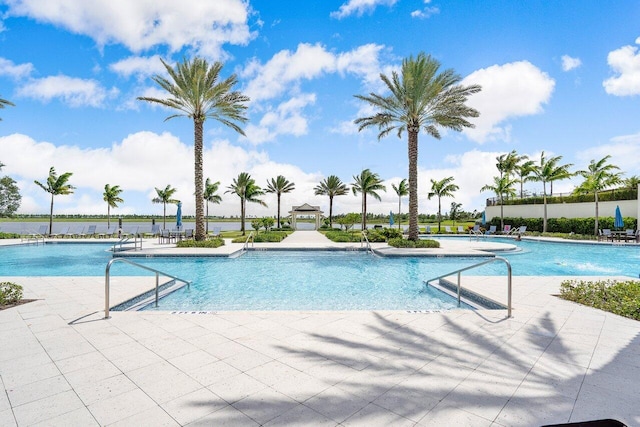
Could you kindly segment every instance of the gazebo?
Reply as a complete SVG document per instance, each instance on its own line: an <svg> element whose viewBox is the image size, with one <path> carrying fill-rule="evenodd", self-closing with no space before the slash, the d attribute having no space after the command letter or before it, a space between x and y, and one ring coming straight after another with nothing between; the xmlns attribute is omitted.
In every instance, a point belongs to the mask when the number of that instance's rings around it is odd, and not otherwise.
<svg viewBox="0 0 640 427"><path fill-rule="evenodd" d="M293 229L296 229L297 216L299 215L306 216L315 215L315 230L319 229L320 225L320 220L323 213L318 206L312 206L306 203L299 206L292 206L292 210L288 212L291 216L292 220L291 224Z"/></svg>

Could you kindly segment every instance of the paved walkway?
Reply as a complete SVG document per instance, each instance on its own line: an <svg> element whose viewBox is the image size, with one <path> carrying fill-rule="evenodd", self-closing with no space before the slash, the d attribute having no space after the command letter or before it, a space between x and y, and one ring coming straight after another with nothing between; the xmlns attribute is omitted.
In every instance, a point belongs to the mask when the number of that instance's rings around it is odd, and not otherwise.
<svg viewBox="0 0 640 427"><path fill-rule="evenodd" d="M20 283L35 302L0 311L0 414L0 426L120 426L237 425L296 426L300 425L427 426L524 426L608 418L615 418L629 425L640 425L640 323L553 297L564 277L514 277L514 317L506 320L504 310L455 311L432 313L398 311L169 313L165 312L112 312L112 319L103 320L104 277L1 278ZM111 293L113 304L131 297L152 286L151 279L115 277ZM504 278L464 277L464 285L500 301L507 297Z"/></svg>

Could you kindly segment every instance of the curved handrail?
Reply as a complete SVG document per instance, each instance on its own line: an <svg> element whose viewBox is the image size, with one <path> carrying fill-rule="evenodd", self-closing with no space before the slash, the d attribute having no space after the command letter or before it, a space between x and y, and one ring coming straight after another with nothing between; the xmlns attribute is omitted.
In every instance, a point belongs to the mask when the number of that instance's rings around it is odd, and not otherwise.
<svg viewBox="0 0 640 427"><path fill-rule="evenodd" d="M253 236L254 232L252 231L251 231L246 240L243 246L243 251L247 251L248 249L248 243L250 239L252 243L252 248L253 246Z"/></svg>
<svg viewBox="0 0 640 427"><path fill-rule="evenodd" d="M365 231L363 230L361 233L361 246L362 248L363 239L363 237L365 242L366 240L366 251L372 253L370 254L374 254L374 253L371 246Z"/></svg>
<svg viewBox="0 0 640 427"><path fill-rule="evenodd" d="M118 257L110 260L107 264L105 271L105 319L110 318L109 314L110 306L109 302L110 280L110 269L113 263L118 262L123 262L155 273L156 278L155 291L155 302L157 308L159 297L159 275L171 278L171 279L182 282L190 286L191 281L186 280L163 272L153 268L142 265L143 264L136 263L125 258Z"/></svg>
<svg viewBox="0 0 640 427"><path fill-rule="evenodd" d="M507 283L508 287L507 306L508 313L507 317L510 318L512 310L512 269L511 265L507 259L500 257L494 257L476 264L459 269L446 274L444 274L426 281L424 282L427 283L444 278L457 273L457 292L458 304L460 304L461 294L461 287L460 280L462 272L469 270L491 263L499 261L504 262L507 267Z"/></svg>

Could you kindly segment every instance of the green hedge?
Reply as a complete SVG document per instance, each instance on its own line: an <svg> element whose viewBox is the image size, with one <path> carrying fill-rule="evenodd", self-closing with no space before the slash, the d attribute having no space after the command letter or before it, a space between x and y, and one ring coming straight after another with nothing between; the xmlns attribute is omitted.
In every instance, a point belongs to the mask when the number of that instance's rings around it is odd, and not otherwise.
<svg viewBox="0 0 640 427"><path fill-rule="evenodd" d="M561 283L561 292L560 296L564 299L576 302L636 320L640 320L640 281L627 281L619 282L614 280L596 281L567 280Z"/></svg>
<svg viewBox="0 0 640 427"><path fill-rule="evenodd" d="M23 290L22 286L15 283L9 282L0 282L0 306L14 304L18 302L22 299L23 294Z"/></svg>
<svg viewBox="0 0 640 427"><path fill-rule="evenodd" d="M610 190L598 193L598 201L604 201L629 200L636 200L638 197L637 189L628 189L622 189ZM547 196L547 204L570 203L595 202L595 194L587 194L585 195L553 196ZM544 204L544 200L543 196L534 196L536 197L515 198L507 200L504 200L504 205L542 204ZM499 199L497 202L499 206Z"/></svg>
<svg viewBox="0 0 640 427"><path fill-rule="evenodd" d="M19 234L15 233L10 233L0 232L0 239L13 239L22 237Z"/></svg>
<svg viewBox="0 0 640 427"><path fill-rule="evenodd" d="M268 232L264 232L254 233L253 242L258 243L271 242L276 243L280 242L290 234L290 232L282 231L270 231ZM245 243L247 239L247 236L241 236L232 240L233 243Z"/></svg>
<svg viewBox="0 0 640 427"><path fill-rule="evenodd" d="M224 245L224 240L220 238L212 238L214 239L200 241L192 240L183 240L178 242L176 246L179 248L195 247L202 248L216 248Z"/></svg>
<svg viewBox="0 0 640 427"><path fill-rule="evenodd" d="M361 231L347 231L331 230L333 231L328 231L324 234L328 239L334 242L360 242L361 238Z"/></svg>
<svg viewBox="0 0 640 427"><path fill-rule="evenodd" d="M569 233L593 235L595 226L595 218L548 218L547 223L547 232L552 233ZM528 232L543 232L543 218L524 218L504 217L504 224L509 224L513 227L526 226ZM599 217L599 229L605 228L614 229L614 217ZM627 217L623 218L624 224L623 229L637 229L637 220L634 218ZM500 217L494 217L487 225L495 225L500 229Z"/></svg>
<svg viewBox="0 0 640 427"><path fill-rule="evenodd" d="M388 244L391 246L399 248L440 248L440 243L437 241L429 239L423 240L418 240L416 241L400 238L389 239Z"/></svg>

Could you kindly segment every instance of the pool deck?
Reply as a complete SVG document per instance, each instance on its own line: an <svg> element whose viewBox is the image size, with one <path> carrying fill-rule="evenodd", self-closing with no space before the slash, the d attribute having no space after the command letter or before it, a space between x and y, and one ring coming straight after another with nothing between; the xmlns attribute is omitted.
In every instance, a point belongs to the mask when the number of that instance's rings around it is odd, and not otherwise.
<svg viewBox="0 0 640 427"><path fill-rule="evenodd" d="M25 297L38 300L0 312L0 396L0 426L89 426L270 425L384 426L389 425L524 426L613 418L630 425L640 425L640 323L554 297L565 277L523 277L514 274L513 317L506 320L506 310L451 311L447 312L367 311L206 312L196 313L147 312L111 312L111 318L104 321L104 277L2 277L25 286ZM112 306L152 287L151 278L113 277L111 293ZM503 303L506 298L506 278L464 276L462 285ZM288 241L292 248L314 248L327 242L304 241L309 235L294 234L303 241ZM476 244L463 238L459 244Z"/></svg>

